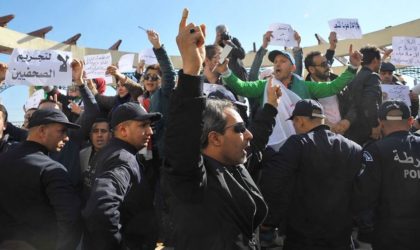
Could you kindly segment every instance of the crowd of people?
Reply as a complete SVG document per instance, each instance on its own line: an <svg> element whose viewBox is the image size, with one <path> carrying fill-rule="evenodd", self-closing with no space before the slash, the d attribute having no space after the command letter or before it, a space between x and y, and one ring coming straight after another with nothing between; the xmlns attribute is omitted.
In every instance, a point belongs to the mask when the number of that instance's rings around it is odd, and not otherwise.
<svg viewBox="0 0 420 250"><path fill-rule="evenodd" d="M25 122L21 128L9 123L7 108L0 104L0 249L18 249L149 250L161 243L169 249L216 249L354 250L365 243L379 250L418 249L420 245L420 144L418 109L420 90L414 89L410 94L411 106L400 100L383 101L382 84L404 85L394 73L396 67L387 61L393 50L386 50L384 56L376 46L366 46L355 51L349 46L349 66L340 76L331 72L337 40L336 34L331 31L327 53L315 51L305 55L300 47L301 38L298 32L293 33L298 45L290 51L274 49L267 54L273 66L262 71L261 65L272 36L272 31L267 32L248 72L241 63L245 55L239 39L230 35L226 25L217 26L215 44L206 44L206 26L188 23L188 10L184 8L176 40L182 60L182 68L177 73L156 31L148 30L147 34L159 64L154 65L138 64L134 79L127 76L111 64L106 70L116 81L116 96L105 96L105 79L85 79L83 61L74 59L71 65L74 84L65 95L50 87L44 87L46 95L37 108L25 109ZM221 51L228 45L233 48L226 60L220 63ZM4 81L8 66L0 62L0 81ZM303 79L303 66L308 74Z"/></svg>

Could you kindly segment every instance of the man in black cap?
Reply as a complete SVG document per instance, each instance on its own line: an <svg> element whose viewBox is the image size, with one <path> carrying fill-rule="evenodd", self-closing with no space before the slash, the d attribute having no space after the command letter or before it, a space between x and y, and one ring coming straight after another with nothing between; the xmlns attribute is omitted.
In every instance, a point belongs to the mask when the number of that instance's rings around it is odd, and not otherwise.
<svg viewBox="0 0 420 250"><path fill-rule="evenodd" d="M67 134L67 128L78 128L79 126L69 122L66 116L61 111L52 109L45 109L34 112L28 124L29 130L27 140L15 148L0 156L0 205L0 241L23 241L38 249L75 249L80 239L81 232L80 209L80 201L75 189L72 184L67 171L65 167L48 156L49 152L60 151L68 139Z"/></svg>
<svg viewBox="0 0 420 250"><path fill-rule="evenodd" d="M420 200L420 137L411 134L409 130L413 122L408 106L402 101L386 101L380 106L379 111L380 126L383 138L367 146L363 151L362 166L355 184L355 210L359 216L359 220L364 225L371 225L374 217L372 239L373 249L387 250L392 249L417 249L420 245Z"/></svg>
<svg viewBox="0 0 420 250"><path fill-rule="evenodd" d="M129 102L118 106L112 114L111 123L114 136L107 145L98 152L95 166L96 170L90 195L83 213L87 230L84 236L84 249L126 249L155 249L157 238L157 222L155 218L151 196L148 184L143 175L144 168L135 155L139 150L146 147L153 133L151 123L157 121L161 118L161 113L147 113L145 109L137 103Z"/></svg>
<svg viewBox="0 0 420 250"><path fill-rule="evenodd" d="M352 182L360 168L361 147L354 142L330 131L324 123L325 114L320 103L309 99L298 101L290 118L298 134L290 136L282 147L275 153L262 171L262 178L260 184L262 193L269 206L269 213L265 221L265 227L279 227L279 232L286 235L284 249L340 249L344 250L351 249L352 217L350 207Z"/></svg>

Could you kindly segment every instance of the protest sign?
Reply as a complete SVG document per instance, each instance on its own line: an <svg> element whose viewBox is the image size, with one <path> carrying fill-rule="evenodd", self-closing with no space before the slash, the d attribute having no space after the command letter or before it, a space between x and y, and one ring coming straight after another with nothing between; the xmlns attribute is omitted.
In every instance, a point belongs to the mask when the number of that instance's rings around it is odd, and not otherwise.
<svg viewBox="0 0 420 250"><path fill-rule="evenodd" d="M269 31L273 31L272 35L273 37L271 38L270 45L276 45L280 46L293 47L297 46L297 42L294 38L294 31L292 27L288 24L276 23L274 23L269 26Z"/></svg>
<svg viewBox="0 0 420 250"><path fill-rule="evenodd" d="M12 85L35 85L44 86L53 85L66 86L72 84L72 70L70 65L72 61L72 56L71 52L60 51L56 50L34 50L15 48L10 57L9 68L6 74L6 83Z"/></svg>
<svg viewBox="0 0 420 250"><path fill-rule="evenodd" d="M107 67L112 65L112 58L110 53L106 53L108 54L102 54L90 55L84 56L86 77L89 79L100 78L105 78L106 76L105 74Z"/></svg>
<svg viewBox="0 0 420 250"><path fill-rule="evenodd" d="M392 100L399 100L405 102L410 108L411 104L409 94L409 87L404 85L381 84L382 91L383 95L383 101Z"/></svg>
<svg viewBox="0 0 420 250"><path fill-rule="evenodd" d="M415 66L420 66L420 38L410 37L392 37L392 48L393 50L391 60L392 63L400 65Z"/></svg>
<svg viewBox="0 0 420 250"><path fill-rule="evenodd" d="M144 60L146 65L149 65L158 64L156 57L152 48L148 48L150 49L145 49L140 52L139 55L139 63L142 60Z"/></svg>
<svg viewBox="0 0 420 250"><path fill-rule="evenodd" d="M130 72L134 72L133 64L135 55L133 54L126 54L122 56L121 57L118 62L118 67L120 72L128 73Z"/></svg>
<svg viewBox="0 0 420 250"><path fill-rule="evenodd" d="M347 19L341 18L339 19L334 19L329 21L330 30L336 32L338 40L339 39L361 39L362 37L362 32L359 24L358 19Z"/></svg>

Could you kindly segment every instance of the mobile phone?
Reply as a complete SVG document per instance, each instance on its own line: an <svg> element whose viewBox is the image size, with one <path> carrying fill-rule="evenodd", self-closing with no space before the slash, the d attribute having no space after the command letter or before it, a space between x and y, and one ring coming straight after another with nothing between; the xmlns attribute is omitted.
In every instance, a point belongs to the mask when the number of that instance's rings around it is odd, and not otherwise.
<svg viewBox="0 0 420 250"><path fill-rule="evenodd" d="M232 48L233 47L227 44L223 49L220 56L219 63L222 64L223 64L226 59L229 55L230 51L231 53Z"/></svg>

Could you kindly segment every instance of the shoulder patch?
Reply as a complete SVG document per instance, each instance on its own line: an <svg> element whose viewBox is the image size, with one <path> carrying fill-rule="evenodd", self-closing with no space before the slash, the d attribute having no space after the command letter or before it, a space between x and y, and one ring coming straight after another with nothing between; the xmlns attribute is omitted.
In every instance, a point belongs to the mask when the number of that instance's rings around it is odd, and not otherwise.
<svg viewBox="0 0 420 250"><path fill-rule="evenodd" d="M373 158L369 152L365 151L363 151L363 160L366 162L373 162Z"/></svg>

